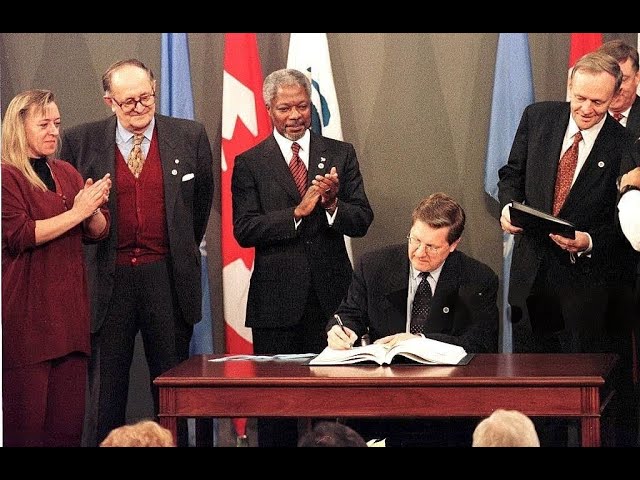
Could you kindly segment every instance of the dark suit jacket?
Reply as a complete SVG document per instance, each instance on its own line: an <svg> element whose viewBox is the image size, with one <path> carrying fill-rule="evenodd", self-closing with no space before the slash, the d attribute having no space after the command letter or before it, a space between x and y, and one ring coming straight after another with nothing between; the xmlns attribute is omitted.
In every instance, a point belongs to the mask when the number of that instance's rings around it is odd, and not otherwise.
<svg viewBox="0 0 640 480"><path fill-rule="evenodd" d="M368 201L354 148L351 144L323 137L311 132L308 179L326 173L336 166L340 181L336 217L333 225L329 226L325 211L319 203L310 216L303 218L298 230L294 228L293 210L300 203L300 197L286 162L273 135L254 147L236 157L232 178L232 192L234 235L241 247L255 247L255 262L249 289L246 317L246 327L282 327L296 325L301 317L311 288L315 289L324 314L328 318L335 310L347 290L351 277L352 268L346 249L343 236L360 237L365 235L373 219L373 213Z"/></svg>
<svg viewBox="0 0 640 480"><path fill-rule="evenodd" d="M636 145L640 149L640 96L636 95L636 98L632 106L627 119L627 123L626 127L627 131L631 134L634 141Z"/></svg>
<svg viewBox="0 0 640 480"><path fill-rule="evenodd" d="M497 303L498 278L491 268L455 249L445 260L434 294L430 314L426 323L426 337L461 346L469 352L497 352L499 315ZM372 342L384 336L406 332L408 287L410 264L405 243L366 253L360 259L353 273L353 279L347 295L337 311L346 326L362 336L368 327ZM332 318L327 325L327 330L337 323Z"/></svg>
<svg viewBox="0 0 640 480"><path fill-rule="evenodd" d="M211 147L204 126L195 121L155 115L163 175L167 231L174 284L183 320L192 325L201 319L201 259L199 245L205 233L213 197L213 171ZM73 164L85 178L99 179L109 172L114 180L108 205L112 216L111 233L106 241L86 249L92 306L92 332L96 332L104 320L112 296L115 266L118 227L117 208L118 189L115 180L115 148L116 116L107 119L70 128L63 134L61 158ZM183 181L183 177L191 173L195 175L192 179Z"/></svg>
<svg viewBox="0 0 640 480"><path fill-rule="evenodd" d="M576 264L571 266L569 256L546 237L538 237L530 234L516 235L510 277L509 302L523 308L544 257L553 256L547 264L569 266L561 270L566 277L558 281L567 286L602 285L619 280L622 267L618 254L621 238L615 228L614 222L616 213L616 178L625 167L633 164L634 147L623 127L608 115L604 124L558 216L575 224L577 230L589 233L593 241L593 249L590 256L584 255L577 257ZM540 102L528 106L523 113L512 147L507 164L499 170L499 199L502 207L513 200L519 201L549 213L552 209L555 179L564 135L569 121L570 104L566 102Z"/></svg>

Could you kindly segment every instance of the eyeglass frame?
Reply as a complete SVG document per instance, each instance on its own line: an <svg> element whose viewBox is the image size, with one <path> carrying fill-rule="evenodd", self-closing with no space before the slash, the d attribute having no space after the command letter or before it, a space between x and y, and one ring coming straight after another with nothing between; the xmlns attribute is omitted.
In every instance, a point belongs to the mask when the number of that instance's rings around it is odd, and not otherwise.
<svg viewBox="0 0 640 480"><path fill-rule="evenodd" d="M435 246L425 243L418 239L407 234L406 238L410 246L416 250L423 246L424 246L425 251L431 254L436 254L446 246ZM414 243L417 242L417 245Z"/></svg>
<svg viewBox="0 0 640 480"><path fill-rule="evenodd" d="M134 98L130 98L126 100L121 103L117 101L114 97L110 96L109 97L124 113L128 113L136 109L138 102L144 107L149 107L155 104L156 100L155 101L156 94L154 89L151 94L144 94L138 97L138 101ZM133 101L131 109L125 110L122 105L127 105L128 101ZM153 102L149 104L145 104L143 100L143 95L148 97L146 101L149 99L153 99Z"/></svg>

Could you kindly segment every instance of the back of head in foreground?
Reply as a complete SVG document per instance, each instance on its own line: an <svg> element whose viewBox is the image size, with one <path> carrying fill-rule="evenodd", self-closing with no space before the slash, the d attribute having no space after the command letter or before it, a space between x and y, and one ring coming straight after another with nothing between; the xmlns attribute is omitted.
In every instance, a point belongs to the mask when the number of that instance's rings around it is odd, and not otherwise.
<svg viewBox="0 0 640 480"><path fill-rule="evenodd" d="M173 436L169 430L160 426L157 422L149 420L144 420L132 425L126 425L113 429L99 446L102 447L175 447Z"/></svg>
<svg viewBox="0 0 640 480"><path fill-rule="evenodd" d="M311 430L301 437L298 443L298 447L367 447L366 443L362 437L356 431L345 425L337 422L325 422L318 422Z"/></svg>
<svg viewBox="0 0 640 480"><path fill-rule="evenodd" d="M518 411L498 409L478 424L473 434L473 447L540 447L539 439L533 423L529 417Z"/></svg>

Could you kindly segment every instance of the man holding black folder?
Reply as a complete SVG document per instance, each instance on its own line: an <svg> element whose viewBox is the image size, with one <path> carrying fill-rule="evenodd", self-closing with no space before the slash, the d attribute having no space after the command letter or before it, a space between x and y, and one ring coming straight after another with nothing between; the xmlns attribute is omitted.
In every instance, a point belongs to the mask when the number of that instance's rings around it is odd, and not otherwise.
<svg viewBox="0 0 640 480"><path fill-rule="evenodd" d="M622 73L616 60L603 52L592 52L582 57L573 68L569 84L570 102L540 102L528 106L523 113L512 147L507 164L499 170L499 197L502 207L501 227L506 233L516 234L510 278L509 298L514 323L525 318L514 330L514 351L549 353L620 351L621 326L606 324L610 290L622 282L625 266L621 264L619 252L622 247L622 239L615 229L616 177L634 163L635 149L623 127L607 114L608 107L621 85ZM517 201L572 223L576 228L575 239L516 227L511 222L509 208L512 201Z"/></svg>

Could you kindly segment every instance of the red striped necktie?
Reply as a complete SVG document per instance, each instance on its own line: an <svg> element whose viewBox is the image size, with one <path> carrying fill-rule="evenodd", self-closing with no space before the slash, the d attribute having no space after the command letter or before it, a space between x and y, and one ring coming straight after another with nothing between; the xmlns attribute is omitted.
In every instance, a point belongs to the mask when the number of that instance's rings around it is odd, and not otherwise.
<svg viewBox="0 0 640 480"><path fill-rule="evenodd" d="M301 197L303 197L306 191L307 179L307 170L304 163L299 156L300 145L294 141L291 146L293 153L293 155L289 164L289 167L298 191Z"/></svg>

